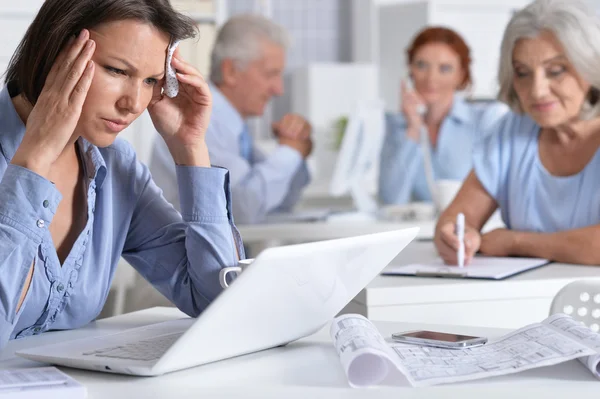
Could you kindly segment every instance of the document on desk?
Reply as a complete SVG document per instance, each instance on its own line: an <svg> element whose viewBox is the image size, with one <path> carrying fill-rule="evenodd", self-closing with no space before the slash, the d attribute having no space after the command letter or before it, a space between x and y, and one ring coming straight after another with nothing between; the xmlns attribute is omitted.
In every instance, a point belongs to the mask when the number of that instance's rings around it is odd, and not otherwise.
<svg viewBox="0 0 600 399"><path fill-rule="evenodd" d="M351 386L368 386L377 384L385 379L393 366L402 373L412 386L425 386L466 381L515 373L535 368L554 365L578 358L595 377L600 379L600 335L575 321L569 316L561 314L552 316L542 322L529 325L482 346L465 349L445 349L399 343L386 342L373 324L361 315L350 314L338 317L333 321L330 332L344 370Z"/></svg>
<svg viewBox="0 0 600 399"><path fill-rule="evenodd" d="M469 265L462 268L445 265L440 258L428 264L414 264L395 266L389 266L381 273L384 275L406 275L430 277L466 278L499 280L530 270L543 266L549 263L547 259L533 258L499 257L494 257L476 256Z"/></svg>
<svg viewBox="0 0 600 399"><path fill-rule="evenodd" d="M54 367L37 367L35 368L28 368L8 370L0 370L0 397L8 399L36 399L40 398L51 399L82 399L87 397L87 390L84 386L66 374Z"/></svg>

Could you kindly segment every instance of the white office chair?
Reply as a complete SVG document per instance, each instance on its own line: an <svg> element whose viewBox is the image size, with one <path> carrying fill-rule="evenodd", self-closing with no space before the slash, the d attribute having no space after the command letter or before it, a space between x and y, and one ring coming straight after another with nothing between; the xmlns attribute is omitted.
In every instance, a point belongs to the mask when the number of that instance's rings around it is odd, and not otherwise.
<svg viewBox="0 0 600 399"><path fill-rule="evenodd" d="M600 280L578 280L568 284L559 291L555 296L551 304L550 315L557 313L563 313L571 316L576 320L581 322L596 332L600 332Z"/></svg>

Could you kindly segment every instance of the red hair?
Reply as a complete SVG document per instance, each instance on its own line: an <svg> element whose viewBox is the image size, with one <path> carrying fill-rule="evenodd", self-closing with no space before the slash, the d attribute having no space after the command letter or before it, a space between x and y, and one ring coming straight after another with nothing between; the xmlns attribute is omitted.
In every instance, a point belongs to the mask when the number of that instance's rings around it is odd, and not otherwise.
<svg viewBox="0 0 600 399"><path fill-rule="evenodd" d="M412 63L416 54L420 48L428 44L435 43L442 43L448 45L459 57L461 66L465 75L462 83L459 89L464 89L472 84L470 65L471 64L470 49L462 37L457 33L450 29L442 27L429 27L418 33L407 50L408 62Z"/></svg>

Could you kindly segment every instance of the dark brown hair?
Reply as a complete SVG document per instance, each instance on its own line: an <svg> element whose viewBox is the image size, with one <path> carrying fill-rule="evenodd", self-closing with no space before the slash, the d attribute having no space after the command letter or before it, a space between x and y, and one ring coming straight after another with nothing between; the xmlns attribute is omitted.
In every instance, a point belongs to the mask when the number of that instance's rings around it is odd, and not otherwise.
<svg viewBox="0 0 600 399"><path fill-rule="evenodd" d="M407 50L408 62L412 63L417 52L420 48L428 44L435 43L443 43L449 46L459 57L461 66L465 74L463 81L458 89L464 89L470 86L472 82L470 67L471 62L470 49L460 35L454 31L450 29L442 27L430 27L419 32Z"/></svg>
<svg viewBox="0 0 600 399"><path fill-rule="evenodd" d="M173 40L187 39L196 36L197 29L192 19L174 10L168 0L45 0L37 15L11 58L6 75L5 82L15 86L31 104L35 104L41 92L48 74L57 57L71 36L77 36L82 29L91 29L103 23L130 19L149 24L170 35Z"/></svg>

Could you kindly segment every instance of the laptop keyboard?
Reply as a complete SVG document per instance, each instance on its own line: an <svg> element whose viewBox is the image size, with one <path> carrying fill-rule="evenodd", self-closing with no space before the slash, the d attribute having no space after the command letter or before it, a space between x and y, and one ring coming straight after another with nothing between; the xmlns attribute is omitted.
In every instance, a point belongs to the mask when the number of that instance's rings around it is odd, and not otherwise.
<svg viewBox="0 0 600 399"><path fill-rule="evenodd" d="M121 344L121 345L97 349L92 351L84 352L83 355L90 356L135 360L144 361L149 361L159 359L167 350L184 332L178 332L170 334L163 335L135 342Z"/></svg>

